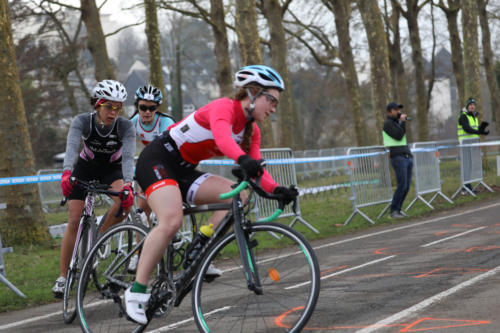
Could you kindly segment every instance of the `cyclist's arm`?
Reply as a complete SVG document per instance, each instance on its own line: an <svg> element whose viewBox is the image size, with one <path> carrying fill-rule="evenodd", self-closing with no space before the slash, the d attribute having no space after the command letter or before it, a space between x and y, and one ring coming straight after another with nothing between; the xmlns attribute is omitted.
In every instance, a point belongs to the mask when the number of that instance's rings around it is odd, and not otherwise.
<svg viewBox="0 0 500 333"><path fill-rule="evenodd" d="M260 146L261 139L259 127L254 122L254 128L250 148L249 155L253 158L257 160L261 159ZM269 193L273 193L274 190L278 185L267 171L268 170L264 170L264 173L261 179L261 185L264 190Z"/></svg>
<svg viewBox="0 0 500 333"><path fill-rule="evenodd" d="M83 117L89 114L83 114L77 116L72 120L68 134L66 144L66 148L63 165L63 170L72 170L73 166L78 155L78 151L80 146L80 141L82 137L85 122Z"/></svg>
<svg viewBox="0 0 500 333"><path fill-rule="evenodd" d="M136 138L135 129L131 121L121 117L121 123L119 128L123 131L122 134L122 171L124 179L124 182L128 182L132 183L133 179L134 163L134 156L136 148Z"/></svg>

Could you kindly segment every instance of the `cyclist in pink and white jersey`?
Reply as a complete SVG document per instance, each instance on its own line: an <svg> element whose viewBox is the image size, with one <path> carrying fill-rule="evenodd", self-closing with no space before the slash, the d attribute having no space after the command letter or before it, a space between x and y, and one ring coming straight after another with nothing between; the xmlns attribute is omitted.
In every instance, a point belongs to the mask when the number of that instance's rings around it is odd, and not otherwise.
<svg viewBox="0 0 500 333"><path fill-rule="evenodd" d="M272 68L260 64L242 67L236 74L235 85L238 89L233 99L225 98L218 99L204 106L173 126L143 149L136 164L136 177L139 184L145 191L148 203L158 218L158 226L149 233L144 243L137 270L135 283L125 293L126 311L130 318L142 324L146 324L145 308L150 296L146 291L146 286L152 271L183 222L182 200L198 205L221 202L219 194L232 190L233 181L219 176L201 172L195 168L201 160L216 156L226 156L236 161L252 178L262 173L262 188L271 193L280 193L291 202L298 194L296 187L280 187L261 166L260 141L260 130L255 122L262 122L272 113L276 111L280 95L284 88L284 84L280 75ZM218 210L208 221L217 226L227 212Z"/></svg>

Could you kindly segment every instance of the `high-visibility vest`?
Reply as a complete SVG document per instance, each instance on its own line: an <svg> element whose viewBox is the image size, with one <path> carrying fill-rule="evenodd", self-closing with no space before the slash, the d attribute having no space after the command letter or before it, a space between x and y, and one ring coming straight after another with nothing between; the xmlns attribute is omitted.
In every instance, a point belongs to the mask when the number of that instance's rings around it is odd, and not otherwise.
<svg viewBox="0 0 500 333"><path fill-rule="evenodd" d="M467 139L479 137L479 135L465 132L460 123L458 121L458 126L457 130L458 140L460 141L464 139ZM478 118L468 114L468 112L462 111L460 115L463 114L466 116L470 127L475 130L478 130L479 126L479 123Z"/></svg>
<svg viewBox="0 0 500 333"><path fill-rule="evenodd" d="M407 145L406 133L400 140L397 140L392 137L384 131L382 131L383 141L384 146L389 147L399 146L403 146Z"/></svg>

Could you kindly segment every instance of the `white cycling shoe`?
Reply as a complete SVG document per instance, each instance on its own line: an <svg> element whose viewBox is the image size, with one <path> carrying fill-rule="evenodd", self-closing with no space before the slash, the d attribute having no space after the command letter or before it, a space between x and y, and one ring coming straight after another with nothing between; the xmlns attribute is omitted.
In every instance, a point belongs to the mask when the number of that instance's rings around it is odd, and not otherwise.
<svg viewBox="0 0 500 333"><path fill-rule="evenodd" d="M210 264L206 271L205 276L210 277L218 277L222 275L222 271L214 266L213 264Z"/></svg>
<svg viewBox="0 0 500 333"><path fill-rule="evenodd" d="M136 272L139 258L138 255L135 255L131 257L128 268L128 272L130 273L134 273Z"/></svg>
<svg viewBox="0 0 500 333"><path fill-rule="evenodd" d="M128 288L125 292L124 296L125 300L126 310L127 314L131 319L140 324L147 324L147 318L145 312L147 303L151 295L144 293L137 293L129 291L132 288Z"/></svg>

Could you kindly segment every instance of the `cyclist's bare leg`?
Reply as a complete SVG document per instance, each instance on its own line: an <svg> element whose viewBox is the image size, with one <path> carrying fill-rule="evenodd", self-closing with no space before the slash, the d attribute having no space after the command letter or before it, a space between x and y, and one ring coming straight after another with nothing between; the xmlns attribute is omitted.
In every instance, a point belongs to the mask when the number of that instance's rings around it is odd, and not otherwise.
<svg viewBox="0 0 500 333"><path fill-rule="evenodd" d="M199 187L196 193L195 198L195 204L197 205L215 203L231 202L232 199L221 200L219 197L220 194L228 192L232 190L232 186L234 182L226 178L216 175L212 175L202 182ZM212 223L215 229L217 227L227 213L225 209L224 211L218 211L214 212L207 222L208 224ZM247 193L243 191L240 194L243 202L246 202L248 198Z"/></svg>
<svg viewBox="0 0 500 333"><path fill-rule="evenodd" d="M138 207L143 210L147 217L148 221L149 221L150 216L151 212L151 209L147 203L146 200L141 197L138 197L137 199ZM137 191L140 196L144 196L144 194L142 190L138 184L137 187Z"/></svg>
<svg viewBox="0 0 500 333"><path fill-rule="evenodd" d="M111 196L109 197L113 200L113 204L109 210L105 220L101 225L101 233L103 233L110 227L122 221L126 217L128 212L124 211L120 216L116 217L115 216L120 208L121 201L119 197ZM118 192L122 190L124 184L122 179L118 179L113 182L110 186L111 186L110 190Z"/></svg>
<svg viewBox="0 0 500 333"><path fill-rule="evenodd" d="M148 203L158 220L158 224L147 236L139 260L136 277L136 281L141 284L147 285L150 276L155 266L162 256L169 243L179 229L183 222L182 197L178 186L166 186L157 189L148 196Z"/></svg>
<svg viewBox="0 0 500 333"><path fill-rule="evenodd" d="M61 245L60 256L60 276L66 277L68 268L71 258L77 234L79 226L80 219L84 205L84 201L80 200L69 200L68 203L69 216L68 217L68 223L64 233Z"/></svg>

